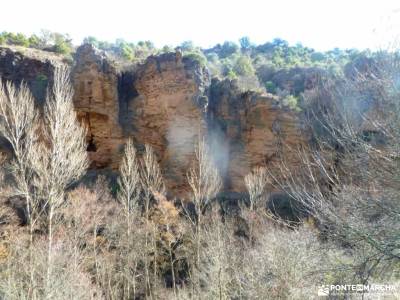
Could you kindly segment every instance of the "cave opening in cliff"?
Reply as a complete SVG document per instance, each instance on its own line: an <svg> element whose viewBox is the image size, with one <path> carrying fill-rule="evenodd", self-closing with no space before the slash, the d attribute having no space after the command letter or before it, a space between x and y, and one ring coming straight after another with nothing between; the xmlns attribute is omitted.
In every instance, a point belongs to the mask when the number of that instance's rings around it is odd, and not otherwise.
<svg viewBox="0 0 400 300"><path fill-rule="evenodd" d="M97 150L96 144L95 144L93 135L92 134L88 142L87 151L90 152L96 152Z"/></svg>

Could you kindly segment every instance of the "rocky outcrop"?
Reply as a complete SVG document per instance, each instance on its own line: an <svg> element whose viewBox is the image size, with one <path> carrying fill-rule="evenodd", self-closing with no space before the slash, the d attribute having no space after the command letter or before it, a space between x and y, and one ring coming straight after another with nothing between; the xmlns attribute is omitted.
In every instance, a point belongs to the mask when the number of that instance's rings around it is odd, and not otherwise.
<svg viewBox="0 0 400 300"><path fill-rule="evenodd" d="M132 70L118 71L103 53L99 52L90 45L83 45L76 50L75 63L72 73L75 90L74 102L79 118L88 128L88 152L92 163L92 167L101 168L107 167L115 170L118 166L124 142L128 137L132 137L139 151L143 151L145 143L151 145L155 150L162 168L168 189L176 195L182 196L187 192L186 174L194 154L194 145L198 135L204 133L206 128L206 117L207 101L203 94L208 83L208 74L206 70L194 61L182 57L180 53L169 53L147 59L145 63Z"/></svg>
<svg viewBox="0 0 400 300"><path fill-rule="evenodd" d="M160 160L167 186L174 194L183 196L188 188L186 181L186 173L194 156L194 145L199 135L206 131L206 117L207 102L203 92L208 84L208 74L205 69L192 60L184 58L178 52L165 54L155 57L151 57L134 72L133 82L127 83L132 85L131 98L127 98L121 95L122 100L120 105L129 113L121 121L125 133L132 137L139 150L143 149L145 144L152 145ZM129 78L128 74L122 74L124 76Z"/></svg>
<svg viewBox="0 0 400 300"><path fill-rule="evenodd" d="M0 78L4 81L11 81L17 84L24 82L28 85L39 105L45 101L47 87L52 84L52 78L54 70L54 65L67 62L64 57L53 53L49 53L38 50L15 46L2 46L0 49Z"/></svg>
<svg viewBox="0 0 400 300"><path fill-rule="evenodd" d="M87 128L88 153L92 163L92 167L99 168L109 167L113 168L117 168L119 159L119 151L124 142L122 131L119 121L118 82L118 73L114 66L111 64L104 54L98 51L88 44L85 44L77 49L75 56L75 63L72 73L72 79L75 91L74 104L79 119Z"/></svg>
<svg viewBox="0 0 400 300"><path fill-rule="evenodd" d="M211 139L211 145L215 147L216 159L224 173L225 183L225 189L238 192L245 190L243 177L251 171L255 166L266 166L272 171L276 163L283 159L289 164L296 164L296 158L289 149L294 149L304 141L300 133L299 121L295 113L280 106L278 100L271 95L263 95L253 92L241 92L234 81L225 80L223 81L213 80L210 89L209 132Z"/></svg>
<svg viewBox="0 0 400 300"><path fill-rule="evenodd" d="M92 163L91 167L117 169L124 143L128 137L132 137L139 153L143 151L145 143L155 148L168 188L174 196L187 197L188 188L186 174L194 157L195 144L200 134L208 136L214 159L223 175L226 191L244 192L243 176L256 166L265 165L271 168L281 157L292 163L292 157L283 145L295 146L302 141L299 131L296 115L288 110L280 107L278 101L271 95L261 95L256 92L241 92L234 81L213 79L211 83L207 70L197 62L189 58L182 57L180 52L164 54L150 57L142 64L123 71L119 70L105 54L88 45L83 45L77 49L72 70L72 80L75 90L74 103L79 120L87 126L88 153ZM26 56L22 53L0 48L0 76L15 81L27 80L33 90L35 79L42 74L51 79L54 65L47 52L38 57ZM35 98L43 100L42 93L36 93Z"/></svg>

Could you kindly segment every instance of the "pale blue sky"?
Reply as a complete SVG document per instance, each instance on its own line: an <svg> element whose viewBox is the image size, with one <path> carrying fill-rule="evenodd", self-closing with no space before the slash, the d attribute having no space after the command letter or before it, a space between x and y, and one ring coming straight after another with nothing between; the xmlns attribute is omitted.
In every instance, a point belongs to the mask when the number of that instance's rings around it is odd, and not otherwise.
<svg viewBox="0 0 400 300"><path fill-rule="evenodd" d="M226 40L237 41L240 36L248 35L253 42L262 43L279 36L291 43L301 42L305 45L322 50L338 47L345 48L375 48L392 42L400 28L400 0L382 0L378 1L366 0L279 0L272 1L252 0L239 1L231 0L203 0L199 1L189 0L119 0L108 1L100 0L66 0L62 1L50 0L14 0L1 2L0 31L8 31L28 33L38 33L42 28L69 34L73 37L75 43L79 43L86 36L91 35L101 39L112 41L119 37L129 41L152 40L158 47L166 44L176 45L188 39L205 48Z"/></svg>

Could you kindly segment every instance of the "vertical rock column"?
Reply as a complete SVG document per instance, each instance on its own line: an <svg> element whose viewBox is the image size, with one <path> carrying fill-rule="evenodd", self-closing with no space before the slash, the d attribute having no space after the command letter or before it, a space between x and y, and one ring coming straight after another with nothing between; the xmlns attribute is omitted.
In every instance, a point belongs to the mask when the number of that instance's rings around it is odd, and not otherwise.
<svg viewBox="0 0 400 300"><path fill-rule="evenodd" d="M243 92L239 90L234 81L225 80L223 81L213 80L210 89L209 134L214 133L219 144L216 148L224 151L223 159L227 161L224 179L226 191L242 192L246 190L244 184L244 176L257 166L266 166L272 173L277 164L283 159L290 165L295 165L297 157L294 152L303 141L299 128L299 121L296 114L279 106L277 100L270 95L261 95L255 92Z"/></svg>
<svg viewBox="0 0 400 300"><path fill-rule="evenodd" d="M119 159L119 154L123 141L122 131L118 121L119 106L118 105L118 78L116 70L102 53L93 48L91 45L86 44L79 47L76 52L75 59L75 65L72 73L75 92L74 103L80 121L86 125L88 129L87 135L88 149L90 159L93 167L100 168L106 167L117 168Z"/></svg>
<svg viewBox="0 0 400 300"><path fill-rule="evenodd" d="M203 96L203 83L208 78L204 68L192 61L181 57L180 53L168 53L157 57L151 57L139 69L136 74L135 88L140 95L132 101L133 121L134 126L133 134L135 142L139 145L149 144L153 147L159 158L168 189L176 196L188 197L188 189L186 174L194 157L195 144L200 134L204 133L206 129L205 114L206 100Z"/></svg>

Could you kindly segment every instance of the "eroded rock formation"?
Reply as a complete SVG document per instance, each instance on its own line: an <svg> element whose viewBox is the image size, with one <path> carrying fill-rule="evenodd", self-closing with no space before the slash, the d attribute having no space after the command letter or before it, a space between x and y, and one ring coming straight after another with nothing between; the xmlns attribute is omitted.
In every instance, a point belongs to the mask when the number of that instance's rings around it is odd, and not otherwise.
<svg viewBox="0 0 400 300"><path fill-rule="evenodd" d="M133 116L131 123L134 124L133 135L135 141L138 145L149 144L155 149L159 156L167 185L170 189L182 194L188 188L186 182L186 173L194 156L195 144L200 134L204 134L206 130L206 115L207 103L204 94L205 85L207 85L208 77L206 70L194 62L182 58L179 52L175 54L164 54L158 57L150 57L144 65L140 67L136 74L136 78L133 84L139 95L131 101Z"/></svg>
<svg viewBox="0 0 400 300"><path fill-rule="evenodd" d="M107 167L116 168L118 165L118 156L119 150L124 141L121 127L118 120L119 116L118 89L118 75L117 71L104 55L96 50L92 46L87 44L80 47L76 53L75 58L75 64L72 71L72 78L75 90L74 105L77 111L79 120L87 127L88 154L92 162L92 167L102 168Z"/></svg>
<svg viewBox="0 0 400 300"><path fill-rule="evenodd" d="M183 57L180 52L170 53L148 58L145 63L129 70L119 71L106 56L89 45L83 45L77 49L72 70L72 79L75 90L74 104L79 118L88 128L88 150L93 168L110 168L115 170L118 166L124 143L128 137L132 137L139 152L143 150L145 144L151 145L157 153L169 190L176 196L186 197L188 189L186 181L186 174L194 155L195 144L201 134L207 135L212 149L212 153L224 179L226 191L244 192L243 176L255 166L260 165L270 166L283 156L291 162L292 157L281 145L295 145L301 142L296 114L281 108L272 95L261 95L254 92L243 92L231 81L210 80L207 70L191 59ZM0 48L0 74L3 78L15 81L23 79L31 82L42 73L49 79L55 67L46 53L42 53L40 58L25 57L23 53L9 53L7 49ZM39 92L34 95L38 98L42 97Z"/></svg>
<svg viewBox="0 0 400 300"><path fill-rule="evenodd" d="M212 144L216 144L217 159L220 163L220 169L225 173L225 189L235 191L243 191L245 187L243 179L244 175L249 173L255 166L266 166L271 169L277 161L283 159L290 164L294 164L296 160L292 152L288 151L290 147L294 148L303 141L300 133L299 122L295 113L280 107L278 100L271 95L263 95L253 92L241 92L234 81L225 80L223 81L213 80L210 90L209 129Z"/></svg>
<svg viewBox="0 0 400 300"><path fill-rule="evenodd" d="M47 87L52 84L52 77L54 70L54 66L62 63L66 63L65 59L61 56L53 53L47 53L39 50L15 46L2 46L0 49L0 78L5 81L5 80L14 82L16 84L23 82L27 84L35 98L40 105L45 100Z"/></svg>

